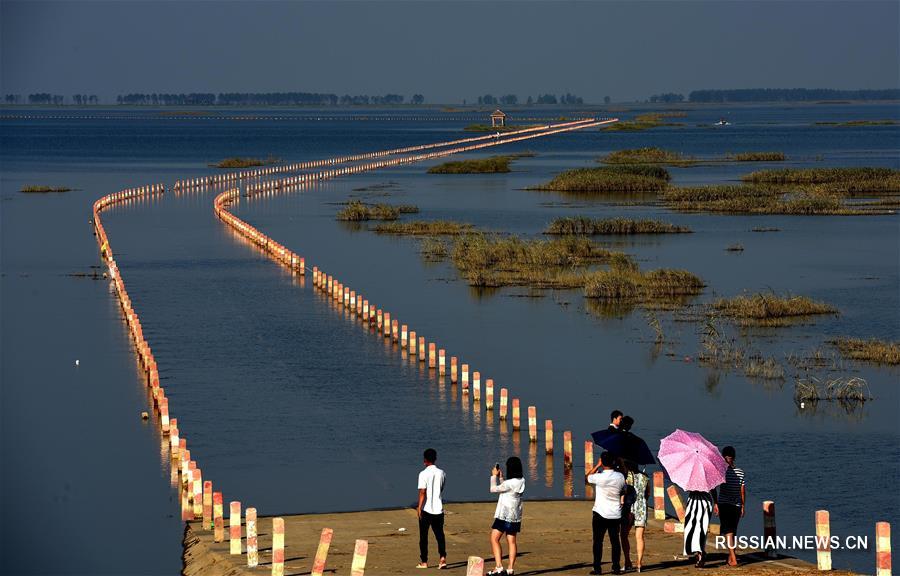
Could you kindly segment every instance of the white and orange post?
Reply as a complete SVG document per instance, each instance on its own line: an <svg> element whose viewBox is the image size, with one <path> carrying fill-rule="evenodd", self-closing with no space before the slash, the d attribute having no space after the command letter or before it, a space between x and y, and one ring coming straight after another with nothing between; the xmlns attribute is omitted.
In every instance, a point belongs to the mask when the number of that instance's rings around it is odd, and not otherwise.
<svg viewBox="0 0 900 576"><path fill-rule="evenodd" d="M273 518L272 554L272 576L284 576L285 546L285 527L283 518Z"/></svg>
<svg viewBox="0 0 900 576"><path fill-rule="evenodd" d="M203 510L203 491L202 474L200 468L195 468L194 473L191 490L192 490L192 519L202 518Z"/></svg>
<svg viewBox="0 0 900 576"><path fill-rule="evenodd" d="M410 355L417 355L417 338L416 331L410 331L409 336L409 340L408 347Z"/></svg>
<svg viewBox="0 0 900 576"><path fill-rule="evenodd" d="M499 420L506 420L508 412L508 390L505 388L501 388L500 393L500 397ZM492 380L488 380L491 385L491 388L493 388L492 384L493 384Z"/></svg>
<svg viewBox="0 0 900 576"><path fill-rule="evenodd" d="M432 342L428 344L428 368L433 369L436 367L436 343Z"/></svg>
<svg viewBox="0 0 900 576"><path fill-rule="evenodd" d="M672 504L679 522L666 521L664 524L664 531L670 533L684 532L684 527L685 509L683 500L681 494L675 485L669 485L666 490L669 499Z"/></svg>
<svg viewBox="0 0 900 576"><path fill-rule="evenodd" d="M241 540L241 503L238 501L230 501L229 527L230 549L230 554L235 555L240 555L242 551Z"/></svg>
<svg viewBox="0 0 900 576"><path fill-rule="evenodd" d="M585 473L589 472L594 466L593 445L593 441L584 441L584 447Z"/></svg>
<svg viewBox="0 0 900 576"><path fill-rule="evenodd" d="M368 549L368 542L365 540L356 540L354 550L351 566L351 576L364 576Z"/></svg>
<svg viewBox="0 0 900 576"><path fill-rule="evenodd" d="M891 576L892 571L890 522L876 522L876 576Z"/></svg>
<svg viewBox="0 0 900 576"><path fill-rule="evenodd" d="M532 444L537 442L537 421L536 406L530 406L527 408L528 414L528 432L529 440Z"/></svg>
<svg viewBox="0 0 900 576"><path fill-rule="evenodd" d="M330 528L323 528L321 534L312 569L311 576L324 576L328 551L333 537L333 530Z"/></svg>
<svg viewBox="0 0 900 576"><path fill-rule="evenodd" d="M662 471L657 471L653 473L653 486L654 508L654 517L655 519L664 521L666 517L665 506L665 497L664 474Z"/></svg>
<svg viewBox="0 0 900 576"><path fill-rule="evenodd" d="M401 327L401 336L400 343L402 349L408 349L408 327L405 323Z"/></svg>
<svg viewBox="0 0 900 576"><path fill-rule="evenodd" d="M484 576L484 560L480 557L475 556L471 556L467 558L466 576Z"/></svg>
<svg viewBox="0 0 900 576"><path fill-rule="evenodd" d="M427 360L427 350L426 345L425 338L419 335L418 341L419 355L418 353L420 363L425 363Z"/></svg>
<svg viewBox="0 0 900 576"><path fill-rule="evenodd" d="M219 543L224 541L224 529L223 506L223 497L221 492L213 492L213 512L214 534L214 542Z"/></svg>
<svg viewBox="0 0 900 576"><path fill-rule="evenodd" d="M464 363L461 367L461 373L462 389L466 392L469 388L470 381L469 380L469 365ZM477 400L481 399L480 398L480 392L478 397L473 399Z"/></svg>
<svg viewBox="0 0 900 576"><path fill-rule="evenodd" d="M247 566L251 568L258 566L259 562L258 545L257 520L257 510L251 507L246 509L245 513L246 531L246 542Z"/></svg>
<svg viewBox="0 0 900 576"><path fill-rule="evenodd" d="M513 430L520 430L520 401L517 397L512 400L512 424Z"/></svg>
<svg viewBox="0 0 900 576"><path fill-rule="evenodd" d="M438 372L440 376L444 376L446 373L446 351L443 349L438 349Z"/></svg>
<svg viewBox="0 0 900 576"><path fill-rule="evenodd" d="M777 552L775 547L776 537L775 507L773 501L764 501L762 506L763 510L763 531L765 546L764 546L766 558L777 558Z"/></svg>
<svg viewBox="0 0 900 576"><path fill-rule="evenodd" d="M399 325L398 320L394 319L391 325L391 338L394 343L399 342Z"/></svg>
<svg viewBox="0 0 900 576"><path fill-rule="evenodd" d="M545 453L548 455L552 455L554 451L553 424L551 419L545 419Z"/></svg>
<svg viewBox="0 0 900 576"><path fill-rule="evenodd" d="M203 483L203 509L202 526L203 530L209 530L213 528L213 514L212 510L213 506L213 495L212 482L208 480Z"/></svg>
<svg viewBox="0 0 900 576"><path fill-rule="evenodd" d="M452 356L450 360L450 379L451 383L456 384L458 381L458 359L456 356Z"/></svg>
<svg viewBox="0 0 900 576"><path fill-rule="evenodd" d="M828 511L824 510L820 510L815 513L817 552L817 567L819 571L830 571L832 568L832 563L830 537L830 516Z"/></svg>

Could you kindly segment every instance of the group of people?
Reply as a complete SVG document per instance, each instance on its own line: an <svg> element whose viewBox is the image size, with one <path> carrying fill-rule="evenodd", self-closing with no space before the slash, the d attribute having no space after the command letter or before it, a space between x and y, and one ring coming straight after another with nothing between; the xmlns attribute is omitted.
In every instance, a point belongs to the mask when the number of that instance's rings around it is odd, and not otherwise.
<svg viewBox="0 0 900 576"><path fill-rule="evenodd" d="M585 475L585 483L594 486L595 498L592 510L593 566L592 574L602 574L603 541L608 537L612 555L612 573L619 574L631 570L641 571L645 548L644 533L647 524L650 481L647 471L635 463L604 450L599 460ZM723 485L708 492L688 491L684 522L684 555L695 557L697 567L702 567L706 559L706 541L711 515L718 515L721 521L720 532L726 537L729 565L738 565L735 553L735 538L739 521L744 515L746 491L743 471L735 466L735 449L727 445L721 452L728 465ZM513 576L517 551L517 536L521 529L525 484L521 459L514 456L507 459L505 477L498 462L491 470L490 492L499 494L489 539L496 566L487 575ZM428 531L432 530L437 541L440 570L447 567L446 545L443 529L443 506L441 498L446 477L445 472L436 466L437 452L430 447L423 453L424 469L419 473L417 514L419 521L420 568L428 568ZM616 409L611 415L609 431L629 434L635 420ZM636 549L636 563L632 564L629 537L633 527ZM508 563L504 568L501 541L505 535L508 546Z"/></svg>

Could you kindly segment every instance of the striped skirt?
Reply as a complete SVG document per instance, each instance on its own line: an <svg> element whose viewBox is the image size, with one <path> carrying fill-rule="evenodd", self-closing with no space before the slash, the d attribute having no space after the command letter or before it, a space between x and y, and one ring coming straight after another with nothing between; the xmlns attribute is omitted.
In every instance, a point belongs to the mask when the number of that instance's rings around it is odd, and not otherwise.
<svg viewBox="0 0 900 576"><path fill-rule="evenodd" d="M710 520L713 509L713 500L709 492L690 491L688 495L685 513L684 528L684 555L692 555L698 553L705 553L706 543Z"/></svg>

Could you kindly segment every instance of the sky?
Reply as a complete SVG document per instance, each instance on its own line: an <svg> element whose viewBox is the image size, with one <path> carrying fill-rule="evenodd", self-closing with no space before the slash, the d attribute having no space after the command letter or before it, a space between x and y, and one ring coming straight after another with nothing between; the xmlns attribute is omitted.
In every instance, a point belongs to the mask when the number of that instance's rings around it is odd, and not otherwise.
<svg viewBox="0 0 900 576"><path fill-rule="evenodd" d="M678 1L426 1L270 1L0 0L0 93L98 94L104 101L129 92L149 93L306 91L342 94L423 94L428 102L457 103L486 94L517 94L522 101L530 94L571 92L588 102L644 100L653 94L711 88L900 88L900 1Z"/></svg>

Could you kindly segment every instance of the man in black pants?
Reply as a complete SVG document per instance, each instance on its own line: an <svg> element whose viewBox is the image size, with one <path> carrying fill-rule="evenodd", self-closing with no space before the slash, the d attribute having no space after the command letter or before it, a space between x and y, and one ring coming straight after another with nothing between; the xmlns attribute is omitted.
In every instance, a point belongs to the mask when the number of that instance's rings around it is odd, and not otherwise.
<svg viewBox="0 0 900 576"><path fill-rule="evenodd" d="M616 460L610 452L604 451L601 455L600 460L586 475L586 482L595 486L595 502L592 515L593 549L593 569L589 574L602 574L602 566L603 541L605 534L609 534L612 557L612 574L621 574L620 565L621 553L620 530L623 496L625 492L625 479L623 475L612 468ZM602 472L597 472L602 466Z"/></svg>
<svg viewBox="0 0 900 576"><path fill-rule="evenodd" d="M415 567L420 568L427 568L428 550L428 534L429 526L434 533L438 547L438 551L440 558L438 568L442 569L446 568L446 549L443 529L444 519L441 497L445 481L445 472L435 466L437 454L433 448L425 449L423 456L425 469L418 474L418 498L417 511L419 522L419 534L420 556L421 562Z"/></svg>

